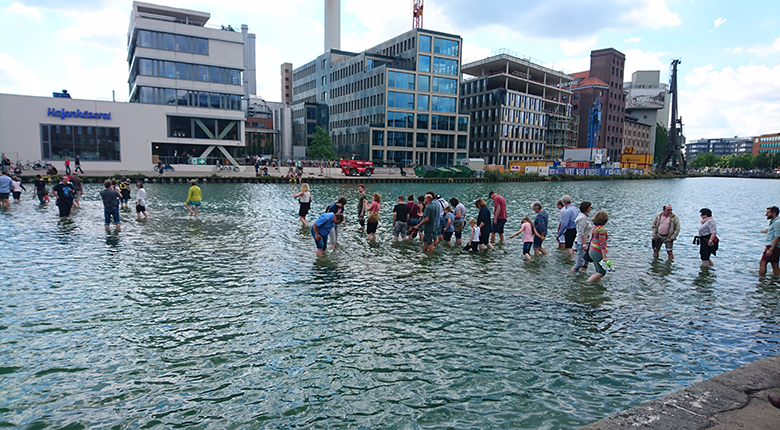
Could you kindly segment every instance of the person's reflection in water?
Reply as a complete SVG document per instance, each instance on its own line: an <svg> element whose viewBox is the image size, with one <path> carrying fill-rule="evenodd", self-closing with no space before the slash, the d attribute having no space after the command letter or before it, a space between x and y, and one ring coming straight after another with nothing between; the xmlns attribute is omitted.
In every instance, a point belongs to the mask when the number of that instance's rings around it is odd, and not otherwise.
<svg viewBox="0 0 780 430"><path fill-rule="evenodd" d="M650 270L651 272L661 277L666 277L672 274L672 267L671 260L664 260L654 259L651 261Z"/></svg>

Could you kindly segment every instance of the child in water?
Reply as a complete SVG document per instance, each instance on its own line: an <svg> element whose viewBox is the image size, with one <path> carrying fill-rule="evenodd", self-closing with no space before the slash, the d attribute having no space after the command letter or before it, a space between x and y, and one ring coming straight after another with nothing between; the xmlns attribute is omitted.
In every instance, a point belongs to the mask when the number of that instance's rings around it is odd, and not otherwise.
<svg viewBox="0 0 780 430"><path fill-rule="evenodd" d="M521 228L515 233L508 237L510 239L522 233L523 235L523 254L527 259L531 260L531 254L530 254L533 243L533 239L534 235L532 222L529 217L524 217L522 220Z"/></svg>
<svg viewBox="0 0 780 430"><path fill-rule="evenodd" d="M475 218L471 218L469 221L469 225L471 226L472 230L469 242L464 248L464 250L478 251L480 242L480 229L477 225L477 222Z"/></svg>

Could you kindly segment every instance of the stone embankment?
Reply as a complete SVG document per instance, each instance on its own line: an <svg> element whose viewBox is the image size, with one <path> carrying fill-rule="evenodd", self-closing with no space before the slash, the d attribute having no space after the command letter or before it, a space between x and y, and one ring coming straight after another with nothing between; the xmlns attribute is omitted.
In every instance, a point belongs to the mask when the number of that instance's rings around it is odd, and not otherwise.
<svg viewBox="0 0 780 430"><path fill-rule="evenodd" d="M773 430L780 429L780 410L771 405L766 398L769 393L780 394L780 354L723 374L614 415L581 428L580 430L629 430L643 429L666 430L699 429L721 430L744 429L760 429Z"/></svg>

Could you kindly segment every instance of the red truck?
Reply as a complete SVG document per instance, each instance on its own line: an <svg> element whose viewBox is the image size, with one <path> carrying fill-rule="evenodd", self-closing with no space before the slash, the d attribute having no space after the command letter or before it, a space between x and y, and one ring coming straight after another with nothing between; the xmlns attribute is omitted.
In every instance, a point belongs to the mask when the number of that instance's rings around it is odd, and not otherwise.
<svg viewBox="0 0 780 430"><path fill-rule="evenodd" d="M354 160L340 159L339 165L342 171L345 175L352 176L370 176L374 173L373 162L371 161L358 160Z"/></svg>

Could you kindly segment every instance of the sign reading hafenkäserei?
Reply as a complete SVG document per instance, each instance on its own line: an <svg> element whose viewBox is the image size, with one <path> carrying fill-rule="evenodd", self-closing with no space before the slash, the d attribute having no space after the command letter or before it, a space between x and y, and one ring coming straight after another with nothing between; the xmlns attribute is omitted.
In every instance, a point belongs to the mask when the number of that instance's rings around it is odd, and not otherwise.
<svg viewBox="0 0 780 430"><path fill-rule="evenodd" d="M47 116L58 117L62 119L71 118L94 119L98 119L111 120L111 112L105 113L86 111L79 110L79 109L70 111L63 109L48 108L48 112Z"/></svg>

